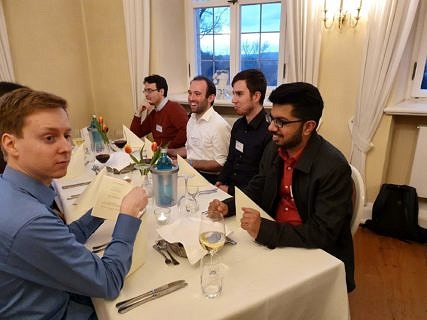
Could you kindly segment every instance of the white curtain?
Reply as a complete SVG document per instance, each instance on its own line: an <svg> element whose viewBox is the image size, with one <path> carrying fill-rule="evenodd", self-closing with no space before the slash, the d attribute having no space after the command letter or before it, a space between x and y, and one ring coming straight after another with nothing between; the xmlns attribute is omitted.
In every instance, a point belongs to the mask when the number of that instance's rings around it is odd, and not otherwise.
<svg viewBox="0 0 427 320"><path fill-rule="evenodd" d="M0 81L7 81L12 82L15 80L14 75L12 62L9 45L6 26L4 14L3 9L3 4L0 0Z"/></svg>
<svg viewBox="0 0 427 320"><path fill-rule="evenodd" d="M362 74L355 115L351 125L352 139L352 149L350 158L351 162L365 178L365 170L366 154L372 147L371 141L379 124L397 72L414 20L419 0L388 0L386 1L370 1L365 4L370 5L367 26L367 39L362 67Z"/></svg>
<svg viewBox="0 0 427 320"><path fill-rule="evenodd" d="M286 78L287 82L303 81L317 86L318 76L321 39L321 15L322 1L302 0L293 0L291 1L285 1L286 7L286 22L285 35L286 39L285 58L287 73Z"/></svg>
<svg viewBox="0 0 427 320"><path fill-rule="evenodd" d="M149 74L150 37L150 0L123 0L128 52L132 89L133 101L135 110L144 100L143 90L143 78Z"/></svg>

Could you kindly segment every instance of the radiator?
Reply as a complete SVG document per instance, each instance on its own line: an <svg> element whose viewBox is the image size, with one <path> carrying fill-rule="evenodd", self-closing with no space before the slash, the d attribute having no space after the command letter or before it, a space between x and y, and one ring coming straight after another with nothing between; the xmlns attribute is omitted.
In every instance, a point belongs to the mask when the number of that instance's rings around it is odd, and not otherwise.
<svg viewBox="0 0 427 320"><path fill-rule="evenodd" d="M418 196L422 198L427 198L427 172L426 168L427 160L427 126L420 126L419 129L418 136L414 158L412 168L410 181L410 185L416 188Z"/></svg>

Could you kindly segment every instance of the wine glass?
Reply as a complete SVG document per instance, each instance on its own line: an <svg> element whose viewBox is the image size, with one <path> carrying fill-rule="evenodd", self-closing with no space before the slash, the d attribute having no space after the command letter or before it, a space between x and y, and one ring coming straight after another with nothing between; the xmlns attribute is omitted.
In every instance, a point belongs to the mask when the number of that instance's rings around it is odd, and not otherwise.
<svg viewBox="0 0 427 320"><path fill-rule="evenodd" d="M105 166L105 163L109 160L111 151L108 145L104 143L97 143L95 146L95 158L100 164L101 162L101 166L98 166L99 169Z"/></svg>
<svg viewBox="0 0 427 320"><path fill-rule="evenodd" d="M224 246L226 237L225 232L225 226L224 219L221 213L217 212L208 212L201 215L201 219L199 231L199 241L202 247L211 255L211 260L213 255L217 252Z"/></svg>
<svg viewBox="0 0 427 320"><path fill-rule="evenodd" d="M184 178L185 184L185 192L183 196L178 200L178 208L180 213L183 214L188 214L193 215L197 212L199 207L197 202L196 197L198 193L199 192L198 187L188 185L188 180L193 177L195 176L193 175L184 174L182 177Z"/></svg>
<svg viewBox="0 0 427 320"><path fill-rule="evenodd" d="M117 129L116 127L113 132L113 141L112 141L119 149L123 149L127 142L127 139L125 134L123 130L123 128Z"/></svg>

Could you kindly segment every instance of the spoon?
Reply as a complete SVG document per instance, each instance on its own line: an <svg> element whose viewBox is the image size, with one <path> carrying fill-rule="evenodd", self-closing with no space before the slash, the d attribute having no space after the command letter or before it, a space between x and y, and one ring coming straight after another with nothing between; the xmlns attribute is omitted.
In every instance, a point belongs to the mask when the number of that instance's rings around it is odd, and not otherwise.
<svg viewBox="0 0 427 320"><path fill-rule="evenodd" d="M162 255L165 259L165 263L168 264L172 263L172 260L171 260L163 253L159 247L155 244L154 246L153 244L153 248Z"/></svg>
<svg viewBox="0 0 427 320"><path fill-rule="evenodd" d="M169 251L168 248L168 243L164 240L159 240L158 242L157 240L157 245L160 250L165 250L171 259L174 265L176 265L180 264L173 256Z"/></svg>

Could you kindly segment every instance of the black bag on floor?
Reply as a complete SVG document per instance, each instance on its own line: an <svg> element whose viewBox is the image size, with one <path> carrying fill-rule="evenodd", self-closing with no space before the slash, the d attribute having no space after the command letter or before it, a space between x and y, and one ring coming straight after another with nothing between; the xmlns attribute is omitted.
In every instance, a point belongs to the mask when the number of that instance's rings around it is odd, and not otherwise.
<svg viewBox="0 0 427 320"><path fill-rule="evenodd" d="M418 226L418 197L415 188L405 185L383 184L377 197L374 202L372 212L372 220L367 220L364 226L377 233L382 235L394 237L403 240L415 241L420 242L425 242L425 234L426 230Z"/></svg>

